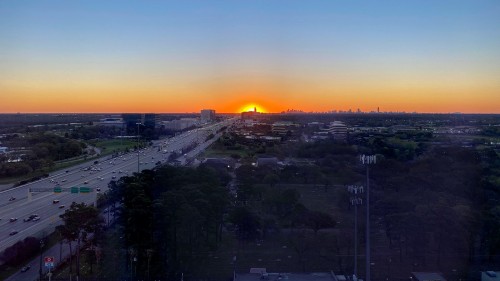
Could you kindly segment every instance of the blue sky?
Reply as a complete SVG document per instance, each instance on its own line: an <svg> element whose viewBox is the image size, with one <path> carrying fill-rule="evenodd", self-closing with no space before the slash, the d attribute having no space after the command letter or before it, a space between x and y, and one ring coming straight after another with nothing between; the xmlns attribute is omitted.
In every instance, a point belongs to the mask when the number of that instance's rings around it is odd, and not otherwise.
<svg viewBox="0 0 500 281"><path fill-rule="evenodd" d="M7 85L8 91L14 93L21 83L37 81L42 93L49 87L72 89L65 84L58 86L57 81L68 79L81 86L87 80L106 80L107 85L124 80L137 79L138 84L149 82L158 83L157 87L167 87L158 81L162 79L187 83L256 76L284 84L279 87L288 90L291 78L332 88L328 81L338 81L338 88L352 89L356 81L363 81L365 88L376 80L407 81L411 85L436 78L450 79L443 88L454 89L449 83L469 77L468 87L479 84L489 89L484 99L491 97L490 91L498 91L500 70L500 1L289 1L0 1L0 63L0 85Z"/></svg>

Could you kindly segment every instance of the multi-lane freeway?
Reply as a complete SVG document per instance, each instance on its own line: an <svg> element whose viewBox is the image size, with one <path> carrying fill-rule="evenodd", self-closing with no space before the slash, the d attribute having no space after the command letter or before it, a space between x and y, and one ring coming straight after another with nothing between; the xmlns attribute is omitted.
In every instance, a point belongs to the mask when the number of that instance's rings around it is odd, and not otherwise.
<svg viewBox="0 0 500 281"><path fill-rule="evenodd" d="M74 202L83 202L90 204L95 202L97 193L106 191L109 182L141 170L154 168L158 162L166 163L171 153L177 153L177 161L182 165L202 151L221 135L216 133L218 129L231 123L231 119L222 122L185 132L172 138L154 141L152 145L137 152L127 153L115 158L105 157L94 159L86 163L53 173L47 178L8 190L0 193L0 252L18 241L30 236L38 237L40 238L54 230L55 226L61 223L59 216ZM65 191L74 186L79 187L90 187L92 192L75 194ZM192 146L198 144L191 151L184 154L178 154L186 147ZM65 192L55 193L51 190L56 186L60 186ZM40 219L25 221L23 220L33 215L37 215ZM216 135L211 140L205 141L209 134ZM47 192L39 192L46 188Z"/></svg>

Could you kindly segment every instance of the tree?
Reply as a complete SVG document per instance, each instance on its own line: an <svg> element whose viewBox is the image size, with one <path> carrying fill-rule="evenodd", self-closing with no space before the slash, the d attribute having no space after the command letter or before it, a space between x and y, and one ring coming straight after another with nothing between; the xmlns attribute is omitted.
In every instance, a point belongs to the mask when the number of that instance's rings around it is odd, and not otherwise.
<svg viewBox="0 0 500 281"><path fill-rule="evenodd" d="M97 234L103 229L104 220L100 217L99 212L94 206L88 206L84 203L77 203L73 202L68 210L66 210L64 214L60 215L63 221L63 225L58 226L57 229L66 240L69 241L70 249L70 255L71 253L71 242L77 240L77 275L79 275L79 258L80 242L88 239L91 234L95 236Z"/></svg>
<svg viewBox="0 0 500 281"><path fill-rule="evenodd" d="M314 232L316 236L318 234L317 233L320 229L331 228L335 226L336 225L336 221L328 214L323 212L317 211L309 211L307 214L307 218L306 223Z"/></svg>
<svg viewBox="0 0 500 281"><path fill-rule="evenodd" d="M236 227L238 238L242 241L249 240L257 237L260 225L258 216L246 208L244 207L237 207L229 214L229 221L235 225Z"/></svg>
<svg viewBox="0 0 500 281"><path fill-rule="evenodd" d="M264 177L263 181L268 184L272 187L274 187L278 182L279 184L280 179L278 175L274 173L269 173Z"/></svg>

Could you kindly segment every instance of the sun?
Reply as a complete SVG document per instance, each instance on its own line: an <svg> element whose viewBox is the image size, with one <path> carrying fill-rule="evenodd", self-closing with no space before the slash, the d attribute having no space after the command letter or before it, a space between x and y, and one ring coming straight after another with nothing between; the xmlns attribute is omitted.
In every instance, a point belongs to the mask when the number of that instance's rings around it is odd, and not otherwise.
<svg viewBox="0 0 500 281"><path fill-rule="evenodd" d="M239 112L245 112L252 111L256 110L258 112L265 113L266 111L262 106L255 104L249 104L240 108Z"/></svg>

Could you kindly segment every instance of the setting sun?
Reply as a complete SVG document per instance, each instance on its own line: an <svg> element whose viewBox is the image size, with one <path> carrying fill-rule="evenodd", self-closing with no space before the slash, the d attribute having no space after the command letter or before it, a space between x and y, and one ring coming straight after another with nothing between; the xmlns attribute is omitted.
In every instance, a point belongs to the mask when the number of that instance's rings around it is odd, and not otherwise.
<svg viewBox="0 0 500 281"><path fill-rule="evenodd" d="M248 104L250 105L246 105L239 110L239 112L247 112L256 110L257 112L266 113L266 110L261 106L254 104Z"/></svg>

